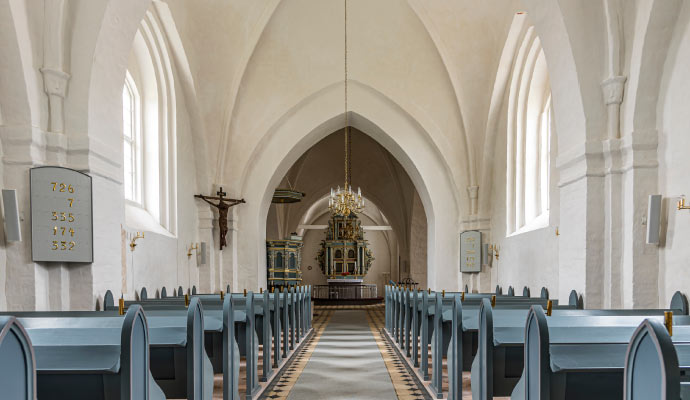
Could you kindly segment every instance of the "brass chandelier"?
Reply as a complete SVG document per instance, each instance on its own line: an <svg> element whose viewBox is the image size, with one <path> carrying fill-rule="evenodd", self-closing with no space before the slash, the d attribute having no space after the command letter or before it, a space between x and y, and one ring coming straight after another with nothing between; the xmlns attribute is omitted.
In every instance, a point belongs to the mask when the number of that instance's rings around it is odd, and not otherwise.
<svg viewBox="0 0 690 400"><path fill-rule="evenodd" d="M364 202L360 187L355 193L352 189L351 182L351 142L349 121L348 114L348 57L347 34L347 0L344 0L344 24L345 28L344 33L344 87L345 123L345 155L344 159L345 163L345 183L343 189L339 186L335 190L331 189L329 201L329 209L333 215L349 216L353 214L355 215L363 211L364 207Z"/></svg>

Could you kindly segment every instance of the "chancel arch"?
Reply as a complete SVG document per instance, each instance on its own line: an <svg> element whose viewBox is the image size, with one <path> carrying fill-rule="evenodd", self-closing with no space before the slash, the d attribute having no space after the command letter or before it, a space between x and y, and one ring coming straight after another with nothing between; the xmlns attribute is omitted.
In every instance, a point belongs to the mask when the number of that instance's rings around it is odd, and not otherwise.
<svg viewBox="0 0 690 400"><path fill-rule="evenodd" d="M357 82L351 82L349 91L352 99L350 121L354 128L369 135L394 156L410 177L423 203L428 225L427 250L428 286L451 283L458 285L459 269L447 267L456 263L459 252L457 223L461 208L467 209L468 204L457 195L447 167L438 155L438 150L422 127L398 106L385 96L372 88ZM342 128L345 120L341 104L343 85L337 84L323 89L285 115L269 132L271 140L264 143L251 158L251 165L262 165L262 168L247 168L241 192L247 200L247 206L238 209L237 222L242 232L253 232L239 237L238 260L240 276L246 276L246 281L239 283L250 287L265 285L265 249L259 244L265 240L265 223L272 195L286 171L307 150L330 133ZM436 219L437 211L442 216Z"/></svg>

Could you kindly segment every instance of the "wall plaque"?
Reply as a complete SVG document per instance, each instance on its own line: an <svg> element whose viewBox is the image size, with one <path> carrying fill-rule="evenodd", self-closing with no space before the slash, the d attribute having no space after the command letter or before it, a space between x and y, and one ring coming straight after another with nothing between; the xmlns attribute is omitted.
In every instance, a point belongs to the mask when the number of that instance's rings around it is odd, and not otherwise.
<svg viewBox="0 0 690 400"><path fill-rule="evenodd" d="M88 175L68 168L47 166L30 169L31 213L32 261L61 262L93 262L93 227L92 204L92 178Z"/></svg>
<svg viewBox="0 0 690 400"><path fill-rule="evenodd" d="M482 241L481 232L477 231L466 231L461 233L460 237L461 245L461 253L460 268L461 272L481 272L481 255Z"/></svg>

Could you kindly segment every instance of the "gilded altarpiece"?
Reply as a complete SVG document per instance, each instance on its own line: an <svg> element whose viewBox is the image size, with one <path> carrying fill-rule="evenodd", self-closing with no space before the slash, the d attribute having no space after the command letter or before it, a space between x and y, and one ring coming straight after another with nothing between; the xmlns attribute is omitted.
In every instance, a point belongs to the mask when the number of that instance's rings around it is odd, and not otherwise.
<svg viewBox="0 0 690 400"><path fill-rule="evenodd" d="M362 279L370 269L374 258L371 251L368 247L368 241L364 239L364 232L359 219L353 214L349 216L335 215L329 221L325 239L321 243L321 249L316 258L324 275L329 279Z"/></svg>

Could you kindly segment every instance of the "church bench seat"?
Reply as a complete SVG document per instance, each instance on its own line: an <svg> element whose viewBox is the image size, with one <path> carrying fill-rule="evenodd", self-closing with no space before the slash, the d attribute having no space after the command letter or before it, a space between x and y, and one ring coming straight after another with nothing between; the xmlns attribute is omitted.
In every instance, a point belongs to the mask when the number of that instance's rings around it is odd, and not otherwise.
<svg viewBox="0 0 690 400"><path fill-rule="evenodd" d="M636 316L589 316L547 317L541 307L535 306L529 312L525 326L525 365L521 379L522 384L518 384L511 395L513 400L546 396L553 400L572 398L602 399L621 398L623 394L623 376L627 345L638 326L645 318L660 320L664 317ZM674 317L674 324L685 324L689 322L687 316Z"/></svg>
<svg viewBox="0 0 690 400"><path fill-rule="evenodd" d="M36 400L36 372L35 357L30 338L18 320L12 316L1 316L0 321L0 389L4 398L19 400Z"/></svg>
<svg viewBox="0 0 690 400"><path fill-rule="evenodd" d="M690 326L673 326L673 336L670 336L665 326L658 321L649 319L642 322L633 334L626 351L624 375L624 400L639 400L652 398L662 400L690 399L690 383L687 378L690 373Z"/></svg>
<svg viewBox="0 0 690 400"><path fill-rule="evenodd" d="M432 379L432 386L439 396L442 392L442 383L434 382L434 377L429 375L429 370L441 370L437 365L429 366L428 348L431 343L432 363L440 363L448 355L453 343L457 343L461 350L456 354L461 358L458 369L469 371L476 351L478 328L478 310L482 300L494 299L497 309L527 309L535 304L546 306L548 299L498 295L492 294L467 294L448 292L442 293L432 292L431 297L428 292L411 291L389 286L386 292L387 307L386 314L390 334L394 341L398 343L404 354L411 358L411 363L414 368L418 368L424 380ZM454 316L454 303L457 298L460 302L461 311L458 316ZM461 333L456 337L451 333L454 326ZM559 308L569 309L578 306L573 304ZM436 331L440 332L437 343ZM460 323L453 323L453 317ZM435 319L438 311L440 318Z"/></svg>
<svg viewBox="0 0 690 400"><path fill-rule="evenodd" d="M258 363L258 352L259 344L268 343L263 348L263 370L260 379L265 382L271 377L272 367L278 367L280 359L286 358L289 351L288 340L284 340L281 353L281 336L288 338L290 330L293 338L290 342L294 347L295 337L299 342L306 332L306 327L312 323L306 317L307 299L309 291L306 287L288 292L286 288L283 293L265 293L257 296L252 295L251 314L255 320L251 323L254 333L248 340L246 319L249 311L235 312L234 317L237 334L236 341L239 345L239 354L247 356L247 349L251 349L247 371L248 375L256 376L256 367ZM170 297L163 299L154 299L136 302L126 301L125 305L140 303L153 313L175 312L175 310L184 310L186 301L184 297ZM204 323L206 339L206 350L213 360L214 368L218 373L227 369L218 367L219 354L225 354L217 345L223 343L221 330L211 327L209 323ZM211 318L222 319L222 311L220 307L224 302L219 295L194 295L189 298L203 300L205 315ZM225 296L226 302L231 302L237 311L249 306L249 294L230 294ZM258 388L258 383L250 386L248 392L255 392ZM106 309L110 308L113 302L105 300ZM112 294L107 292L106 299L112 298ZM254 382L256 378L248 378L247 382ZM264 318L264 308L266 309L268 318Z"/></svg>
<svg viewBox="0 0 690 400"><path fill-rule="evenodd" d="M477 354L472 364L472 386L475 399L487 399L493 396L509 396L521 375L524 361L524 326L529 310L493 309L486 300L479 311L480 328ZM550 326L573 327L570 333L577 333L577 328L587 316L609 316L602 324L609 326L636 324L641 316L650 316L663 317L665 311L673 310L675 323L688 324L688 320L685 296L678 291L673 297L669 309L621 310L596 310L554 309L549 320Z"/></svg>
<svg viewBox="0 0 690 400"><path fill-rule="evenodd" d="M88 317L77 318L43 317L27 312L18 313L17 320L27 327L25 330L33 345L36 363L38 399L133 399L138 398L165 399L163 393L151 377L149 369L149 332L143 310L138 306L128 311L124 316L100 318L95 319Z"/></svg>

